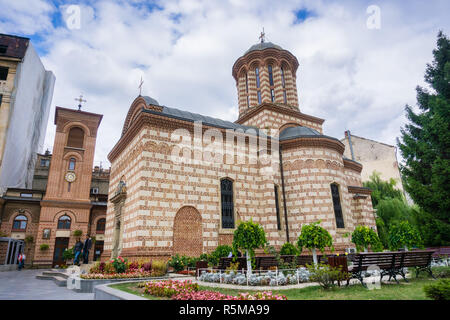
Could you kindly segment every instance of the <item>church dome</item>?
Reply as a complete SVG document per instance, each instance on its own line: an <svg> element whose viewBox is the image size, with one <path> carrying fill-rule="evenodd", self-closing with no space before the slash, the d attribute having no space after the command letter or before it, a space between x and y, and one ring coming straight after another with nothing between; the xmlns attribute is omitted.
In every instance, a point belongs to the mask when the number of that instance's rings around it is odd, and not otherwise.
<svg viewBox="0 0 450 320"><path fill-rule="evenodd" d="M149 105L154 105L159 106L159 105L158 101L148 96L143 96L144 99L148 106Z"/></svg>
<svg viewBox="0 0 450 320"><path fill-rule="evenodd" d="M280 46L276 45L271 42L260 42L250 47L245 53L246 54L252 51L263 50L268 48L272 48L280 50L283 50Z"/></svg>

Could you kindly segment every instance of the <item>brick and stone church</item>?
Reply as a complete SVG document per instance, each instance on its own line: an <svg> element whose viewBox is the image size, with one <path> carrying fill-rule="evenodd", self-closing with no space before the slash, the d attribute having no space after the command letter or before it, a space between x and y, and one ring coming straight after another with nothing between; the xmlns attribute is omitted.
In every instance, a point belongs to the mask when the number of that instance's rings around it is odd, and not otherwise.
<svg viewBox="0 0 450 320"><path fill-rule="evenodd" d="M121 137L108 156L111 166L103 257L118 256L166 259L175 254L194 256L214 250L218 245L231 244L234 231L240 221L252 220L263 226L270 244L278 248L286 242L296 243L302 225L318 221L332 234L336 250L341 252L354 246L345 234L353 231L357 225L367 225L376 229L369 189L362 187L361 176L362 164L343 157L345 146L338 139L325 135L322 128L324 120L301 112L299 108L296 80L296 74L299 62L293 54L277 45L262 40L244 53L234 64L232 70L238 92L239 117L234 123L161 105L151 97L139 96L133 101L125 120Z"/></svg>

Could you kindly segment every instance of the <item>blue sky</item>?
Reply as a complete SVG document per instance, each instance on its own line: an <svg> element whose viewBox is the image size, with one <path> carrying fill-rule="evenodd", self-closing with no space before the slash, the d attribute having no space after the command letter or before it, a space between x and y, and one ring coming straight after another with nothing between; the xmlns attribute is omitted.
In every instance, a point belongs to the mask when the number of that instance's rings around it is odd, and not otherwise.
<svg viewBox="0 0 450 320"><path fill-rule="evenodd" d="M0 0L0 32L29 37L47 69L53 71L57 78L50 116L52 120L55 106L76 107L75 97L83 94L87 101L85 110L105 114L99 131L95 162L108 165L106 156L119 138L124 119L131 103L137 95L140 76L144 78L143 94L152 96L162 104L231 121L237 120L237 94L234 80L231 75L232 65L250 46L258 42L259 33L264 28L268 40L290 51L298 58L300 66L297 72L297 84L301 112L325 119L324 133L341 139L348 128L354 134L394 145L405 121L404 108L406 104L415 105L415 87L422 84L426 63L430 63L438 30L450 35L450 2L445 0L418 1L296 0L277 1L261 0L233 0L227 1L203 0L144 1L140 0L120 1L99 0L95 1ZM71 4L80 5L80 29L69 29L67 23L67 7ZM380 29L371 29L367 27L369 5L376 5L380 10ZM49 120L45 147L52 149L55 127Z"/></svg>

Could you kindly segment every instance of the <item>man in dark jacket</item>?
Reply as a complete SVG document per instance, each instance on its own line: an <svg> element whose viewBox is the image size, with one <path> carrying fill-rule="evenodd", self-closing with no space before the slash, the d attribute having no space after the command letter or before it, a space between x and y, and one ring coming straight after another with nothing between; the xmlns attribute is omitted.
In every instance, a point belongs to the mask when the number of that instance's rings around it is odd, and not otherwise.
<svg viewBox="0 0 450 320"><path fill-rule="evenodd" d="M86 234L86 239L84 243L83 250L83 262L84 264L88 264L89 255L89 251L92 245L92 241L89 235L90 234Z"/></svg>
<svg viewBox="0 0 450 320"><path fill-rule="evenodd" d="M74 259L73 264L75 265L79 265L79 259L83 249L83 242L79 239L78 239L74 247Z"/></svg>

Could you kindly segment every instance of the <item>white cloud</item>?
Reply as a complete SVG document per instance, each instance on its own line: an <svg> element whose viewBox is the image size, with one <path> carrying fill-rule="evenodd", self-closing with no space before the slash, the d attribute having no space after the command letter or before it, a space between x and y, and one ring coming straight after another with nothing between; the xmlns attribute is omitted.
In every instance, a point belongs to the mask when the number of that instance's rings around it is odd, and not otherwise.
<svg viewBox="0 0 450 320"><path fill-rule="evenodd" d="M301 111L325 119L325 134L341 138L347 128L357 135L394 144L404 120L404 104L415 104L415 87L422 83L426 63L431 61L437 33L442 28L448 35L450 23L446 15L450 8L448 1L419 1L397 2L378 1L381 11L381 30L368 30L366 25L368 1L281 1L174 1L157 2L153 7L145 1L89 1L82 5L82 24L80 30L69 30L64 26L50 26L50 14L62 8L34 0L34 10L10 1L5 4L0 0L0 7L8 8L0 17L7 16L9 22L16 13L22 22L14 29L0 18L0 31L29 34L45 32L47 53L42 59L46 67L54 72L57 78L53 104L66 107L76 107L74 98L83 93L88 101L84 110L105 114L99 131L95 162L107 163L106 156L120 137L122 125L131 102L137 97L140 75L144 76L143 94L156 98L161 104L233 121L237 119L237 94L234 80L231 75L232 64L256 41L263 26L269 40L292 52L300 62L297 79ZM315 15L295 25L295 10L306 8ZM46 145L52 147L55 127L53 123L49 123ZM37 11L41 13L35 25L29 23Z"/></svg>

